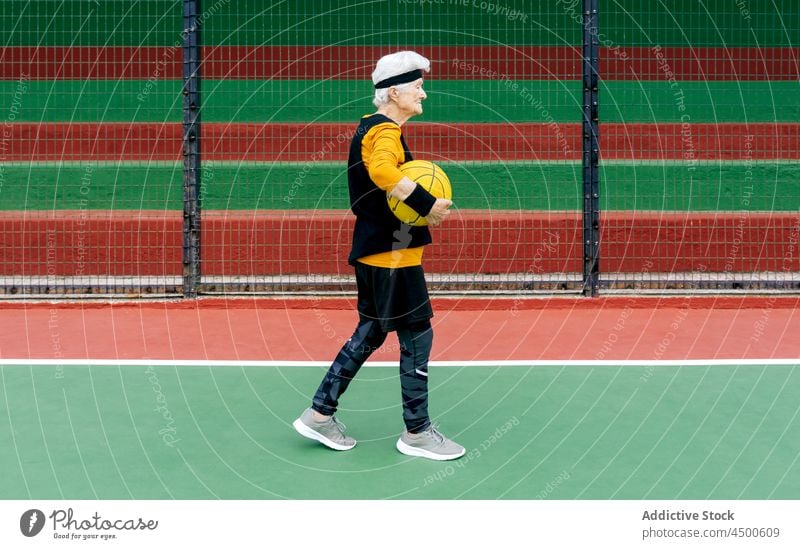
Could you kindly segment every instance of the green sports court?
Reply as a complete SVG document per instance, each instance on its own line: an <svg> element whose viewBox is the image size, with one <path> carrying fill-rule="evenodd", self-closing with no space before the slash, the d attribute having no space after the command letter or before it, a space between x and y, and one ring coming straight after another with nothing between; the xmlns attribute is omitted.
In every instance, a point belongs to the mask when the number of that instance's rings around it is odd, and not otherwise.
<svg viewBox="0 0 800 549"><path fill-rule="evenodd" d="M469 451L461 460L451 463L407 458L393 448L401 427L396 369L368 366L351 389L340 416L359 441L354 451L336 453L297 436L289 425L305 395L320 380L322 367L282 367L242 368L233 363L227 366L63 366L56 375L56 366L3 366L4 407L10 411L11 426L4 422L3 497L14 499L408 499L793 499L798 481L797 408L798 366L769 364L720 367L663 365L643 384L644 366L444 367L437 369L431 397L447 428Z"/></svg>
<svg viewBox="0 0 800 549"><path fill-rule="evenodd" d="M430 382L432 414L469 452L458 462L436 462L403 456L393 446L402 427L395 340L390 339L360 373L343 399L339 415L359 444L349 452L335 452L297 435L291 427L354 321L345 303L309 304L244 300L203 301L191 307L120 303L112 307L34 304L1 310L3 357L2 368L4 421L0 433L4 445L2 495L12 499L404 499L779 500L795 498L800 477L797 393L800 382L796 339L789 335L797 326L796 298L731 300L701 298L605 299L587 309L578 298L566 303L554 298L509 314L510 301L435 301L436 334Z"/></svg>

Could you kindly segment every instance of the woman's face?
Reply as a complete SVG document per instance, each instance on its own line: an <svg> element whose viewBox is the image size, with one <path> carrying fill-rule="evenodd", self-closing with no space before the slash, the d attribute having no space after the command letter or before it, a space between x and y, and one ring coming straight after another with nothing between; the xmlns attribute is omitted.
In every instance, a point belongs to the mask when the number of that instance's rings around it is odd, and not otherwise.
<svg viewBox="0 0 800 549"><path fill-rule="evenodd" d="M412 116L419 115L423 113L422 102L427 96L423 88L423 79L421 78L402 88L396 88L397 94L396 101L399 108L403 113Z"/></svg>

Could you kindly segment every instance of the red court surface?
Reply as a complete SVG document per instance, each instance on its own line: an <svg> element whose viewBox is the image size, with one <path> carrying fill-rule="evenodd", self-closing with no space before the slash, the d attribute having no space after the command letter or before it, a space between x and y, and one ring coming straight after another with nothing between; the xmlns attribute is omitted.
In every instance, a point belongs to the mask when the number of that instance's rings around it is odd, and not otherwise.
<svg viewBox="0 0 800 549"><path fill-rule="evenodd" d="M622 296L595 298L555 297L524 300L434 298L435 339L432 360L462 361L547 360L797 359L800 353L800 295L738 297L650 297ZM109 359L329 361L352 332L357 320L352 299L285 299L249 298L203 298L193 301L93 302L0 302L0 359ZM393 334L371 360L396 361L399 347Z"/></svg>

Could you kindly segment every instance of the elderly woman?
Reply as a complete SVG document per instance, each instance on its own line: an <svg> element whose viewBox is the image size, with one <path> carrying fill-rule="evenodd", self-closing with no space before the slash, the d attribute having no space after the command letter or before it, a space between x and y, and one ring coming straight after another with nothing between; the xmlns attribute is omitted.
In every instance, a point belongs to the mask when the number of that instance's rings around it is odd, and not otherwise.
<svg viewBox="0 0 800 549"><path fill-rule="evenodd" d="M440 433L431 422L428 413L428 363L433 337L430 319L433 315L422 267L423 246L432 242L429 227L414 227L401 223L387 206L386 193L393 195L427 219L429 225L436 226L446 219L451 202L445 199L437 199L402 173L398 166L413 159L400 131L403 124L414 116L422 114L422 101L427 98L423 88L423 73L430 70L430 60L412 51L402 51L381 57L372 74L377 112L362 118L351 143L348 164L348 179L351 208L356 218L349 263L354 266L357 281L359 322L353 334L340 351L322 381L309 408L292 424L300 434L337 450L350 450L357 442L345 434L343 425L334 417L340 397L367 358L385 341L388 332L396 331L401 347L400 372L405 430L396 443L397 449L404 454L439 460L455 459L464 455L465 449Z"/></svg>

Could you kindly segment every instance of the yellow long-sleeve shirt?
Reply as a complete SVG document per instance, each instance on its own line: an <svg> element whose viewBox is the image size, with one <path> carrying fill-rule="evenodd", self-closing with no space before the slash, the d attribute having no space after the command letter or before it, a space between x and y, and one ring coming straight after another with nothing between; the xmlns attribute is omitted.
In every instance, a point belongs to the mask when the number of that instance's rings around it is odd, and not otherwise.
<svg viewBox="0 0 800 549"><path fill-rule="evenodd" d="M391 123L382 123L371 128L364 136L362 142L362 159L372 181L382 190L388 193L392 190L404 176L398 167L405 162L405 154L400 140L401 132L400 127ZM363 257L356 260L362 263L373 266L387 268L397 268L422 265L423 246L389 251Z"/></svg>

